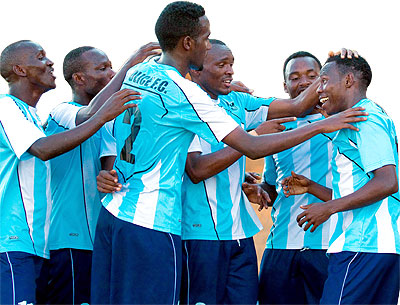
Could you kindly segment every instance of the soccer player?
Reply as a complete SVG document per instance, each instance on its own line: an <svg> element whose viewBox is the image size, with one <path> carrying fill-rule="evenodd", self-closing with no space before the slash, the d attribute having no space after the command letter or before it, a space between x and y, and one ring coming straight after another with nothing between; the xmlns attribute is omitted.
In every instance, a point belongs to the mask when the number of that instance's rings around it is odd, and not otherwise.
<svg viewBox="0 0 400 305"><path fill-rule="evenodd" d="M50 260L44 264L43 272L48 272L48 276L44 276L48 283L47 294L44 300L38 300L39 303L54 304L78 304L90 302L91 263L95 228L101 205L99 192L96 187L96 175L101 168L100 159L105 156L113 156L111 160L111 167L116 154L115 140L112 135L112 122L107 122L98 132L73 150L50 160L51 175L52 207L49 237ZM77 113L83 106L87 106L90 102L109 82L115 74L110 61L105 53L98 49L91 47L80 47L70 51L65 57L63 65L64 77L71 87L73 97L72 102L62 103L52 110L46 123L45 131L47 136L74 128Z"/></svg>
<svg viewBox="0 0 400 305"><path fill-rule="evenodd" d="M245 159L242 154L222 143L211 145L196 135L190 147L186 163L186 173L182 187L182 195L183 213L182 217L183 269L181 303L193 304L199 302L214 304L253 304L257 303L258 285L258 273L256 253L252 236L259 232L262 227L253 209L241 189L245 173ZM192 80L198 84L208 95L246 130L254 129L268 118L286 115L301 115L317 103L316 84L300 95L313 81L288 100L272 98L268 99L258 98L251 95L230 91L230 84L232 80L234 59L232 52L222 41L211 39L211 48L208 52L201 71L191 71ZM272 125L272 132L284 130L284 125ZM277 121L280 123L293 121L293 117ZM309 76L314 81L318 76L317 72Z"/></svg>
<svg viewBox="0 0 400 305"><path fill-rule="evenodd" d="M35 303L35 281L38 277L44 258L50 258L47 242L50 214L51 210L48 160L72 149L93 135L102 125L133 105L125 104L140 98L134 90L125 90L114 94L107 100L111 91L106 91L86 110L82 112L81 125L68 131L47 137L45 135L35 107L42 94L55 88L55 77L53 73L53 62L47 58L46 53L40 45L28 40L22 40L7 46L0 55L0 73L9 84L9 94L0 96L0 158L3 163L0 170L0 207L1 211L0 266L1 285L0 304ZM95 115L89 111L97 110Z"/></svg>
<svg viewBox="0 0 400 305"><path fill-rule="evenodd" d="M259 304L318 304L322 294L323 287L327 274L328 259L325 254L328 246L329 222L321 226L313 233L303 231L297 224L296 217L302 211L300 206L320 200L309 194L286 198L280 183L282 179L290 175L291 171L295 171L312 179L325 186L331 187L331 181L332 177L330 163L332 152L332 147L330 135L320 134L288 150L283 151L265 158L265 166L262 185L269 194L273 204L271 214L273 223L267 241L260 269ZM319 75L321 63L315 56L307 52L299 51L291 55L285 60L283 68L284 82L284 88L291 98L298 96L316 81ZM315 110L308 115L299 118L294 122L285 124L288 130L306 125L325 118Z"/></svg>
<svg viewBox="0 0 400 305"><path fill-rule="evenodd" d="M296 217L299 225L306 231L316 232L324 222L331 218L331 236L328 249L329 257L328 274L320 304L396 304L399 296L400 245L399 226L400 204L398 186L398 144L394 124L382 108L369 99L366 94L372 77L370 66L364 58L342 59L338 55L328 59L320 72L321 82L318 91L324 110L330 115L350 108L364 107L369 114L367 122L353 123L360 131L340 130L333 140L334 153L332 157L333 189L327 188L301 175L293 174L282 182L286 195L308 192L325 201L324 203L312 203L301 207L304 211Z"/></svg>
<svg viewBox="0 0 400 305"><path fill-rule="evenodd" d="M209 22L202 7L193 3L180 1L168 4L158 18L155 29L162 51L161 59L137 65L128 71L122 88L135 88L143 95L138 107L119 116L115 122L115 134L117 142L117 158L114 166L123 185L121 191L105 196L97 225L93 256L92 277L92 303L178 303L181 269L181 186L187 152L195 133L213 144L222 141L250 157L256 158L291 147L321 132L333 131L339 128L355 128L349 122L366 119L354 116L361 114L360 108L283 135L252 136L246 132L195 84L184 78L190 68L201 69L206 53L211 47L208 38L210 34Z"/></svg>

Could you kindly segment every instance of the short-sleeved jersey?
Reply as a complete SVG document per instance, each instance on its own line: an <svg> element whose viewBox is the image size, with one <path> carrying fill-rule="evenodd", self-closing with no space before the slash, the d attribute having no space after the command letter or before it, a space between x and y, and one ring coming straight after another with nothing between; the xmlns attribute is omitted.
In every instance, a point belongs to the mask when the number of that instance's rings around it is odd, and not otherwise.
<svg viewBox="0 0 400 305"><path fill-rule="evenodd" d="M36 108L31 107L24 102L11 95L0 95L0 202L0 217L1 223L0 252L17 251L33 254L45 258L50 258L47 243L51 209L49 170L48 162L44 162L26 151L40 138L45 137L40 120L36 113Z"/></svg>
<svg viewBox="0 0 400 305"><path fill-rule="evenodd" d="M275 187L277 192L277 197L272 207L271 216L273 223L267 241L266 248L271 249L300 249L304 248L317 249L327 249L329 241L329 221L319 226L312 234L309 230L305 232L297 223L296 218L303 211L300 206L322 201L312 195L308 194L293 196L286 198L281 185L281 181L285 178L291 175L291 170L331 189L332 175L330 163L333 151L332 146L332 134L320 134L294 147L265 158L265 166L263 176L264 182ZM303 118L299 118L293 122L285 123L286 131L305 126L316 121L323 119L322 114L312 114Z"/></svg>
<svg viewBox="0 0 400 305"><path fill-rule="evenodd" d="M143 98L138 103L138 107L126 111L115 119L114 132L117 142L117 159L114 166L117 171L119 179L123 186L120 192L109 194L103 199L103 204L110 213L122 220L156 230L181 235L181 219L182 215L181 192L182 179L188 149L195 133L212 143L217 143L239 125L220 108L216 106L203 90L194 83L182 77L174 67L168 65L158 64L155 60L137 65L127 72L122 88L129 88L141 92Z"/></svg>
<svg viewBox="0 0 400 305"><path fill-rule="evenodd" d="M244 181L245 167L245 156L241 158L220 173L194 185L185 173L182 188L183 215L182 220L182 239L225 240L241 239L253 236L261 230L262 226L253 208L241 188ZM267 119L268 108L273 99L258 98L244 93L233 92L225 96L220 96L216 103L221 107L239 124L246 130L253 129ZM200 152L204 154L214 153L226 147L225 143L210 144L196 135L189 149L189 152Z"/></svg>
<svg viewBox="0 0 400 305"><path fill-rule="evenodd" d="M368 99L363 99L352 107L364 107L369 114L367 121L353 123L360 131L346 129L340 130L333 141L334 151L332 162L333 182L333 198L335 199L343 197L357 191L370 181L374 176L373 171L387 165L395 165L398 175L398 144L394 124L381 107ZM399 235L400 225L400 208L399 191L392 195L370 205L360 208L331 215L331 237L328 252L332 253L344 251L382 253L400 253L400 239Z"/></svg>
<svg viewBox="0 0 400 305"><path fill-rule="evenodd" d="M101 205L100 194L97 189L96 177L101 169L100 158L104 156L116 156L116 144L112 134L112 122L108 122L95 134L80 145L70 151L50 160L51 176L51 188L53 204L49 237L49 249L54 250L64 248L70 248L88 250L92 250L96 225ZM82 105L72 102L60 104L52 110L47 121L46 130L46 135L52 135L76 127L75 122L76 115Z"/></svg>

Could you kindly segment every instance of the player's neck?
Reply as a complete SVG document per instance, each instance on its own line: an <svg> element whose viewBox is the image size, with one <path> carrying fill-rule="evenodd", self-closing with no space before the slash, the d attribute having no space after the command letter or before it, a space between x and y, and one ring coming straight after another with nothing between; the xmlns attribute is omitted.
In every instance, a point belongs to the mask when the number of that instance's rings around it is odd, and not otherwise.
<svg viewBox="0 0 400 305"><path fill-rule="evenodd" d="M177 69L180 74L184 77L188 72L189 70L189 66L187 61L181 56L176 55L178 54L167 52L163 52L159 60L158 61L159 64L162 64L169 65Z"/></svg>
<svg viewBox="0 0 400 305"><path fill-rule="evenodd" d="M10 84L9 87L9 94L14 96L21 100L27 104L32 107L36 107L37 104L40 98L44 92L43 91L38 89L34 90L29 88L24 84L23 84L19 82L18 83Z"/></svg>
<svg viewBox="0 0 400 305"><path fill-rule="evenodd" d="M349 98L346 98L347 109L352 107L356 104L363 99L367 98L366 93L366 91L357 91L352 94L347 97Z"/></svg>
<svg viewBox="0 0 400 305"><path fill-rule="evenodd" d="M83 94L79 92L73 91L73 100L74 102L79 104L85 106L89 104L93 97L93 96L87 94Z"/></svg>

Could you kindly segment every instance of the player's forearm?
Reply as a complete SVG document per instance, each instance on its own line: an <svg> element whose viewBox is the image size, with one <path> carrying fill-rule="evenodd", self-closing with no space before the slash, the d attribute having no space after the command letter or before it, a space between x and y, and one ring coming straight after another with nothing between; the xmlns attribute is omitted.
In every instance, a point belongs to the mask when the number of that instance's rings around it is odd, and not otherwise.
<svg viewBox="0 0 400 305"><path fill-rule="evenodd" d="M214 176L219 173L226 169L243 156L243 154L230 147L225 147L225 148L216 152L208 154L190 153L188 156L186 164L186 172L191 180L195 184Z"/></svg>
<svg viewBox="0 0 400 305"><path fill-rule="evenodd" d="M332 199L332 189L326 187L311 180L310 179L310 184L309 184L307 192L312 195L313 195L319 199L326 202Z"/></svg>
<svg viewBox="0 0 400 305"><path fill-rule="evenodd" d="M318 96L316 92L318 86L317 82L312 83L307 89L294 99L281 99L277 98L270 104L268 112L268 120L276 118L286 117L291 116L302 117L311 112L319 101Z"/></svg>
<svg viewBox="0 0 400 305"><path fill-rule="evenodd" d="M51 136L41 138L34 142L28 150L28 152L42 160L45 161L58 156L74 148L79 145L93 135L106 122L99 116L94 116L79 126L70 130L63 132L51 135Z"/></svg>
<svg viewBox="0 0 400 305"><path fill-rule="evenodd" d="M313 123L287 132L276 134L270 134L258 136L252 136L243 131L240 127L237 128L229 134L223 139L223 142L241 152L252 159L257 159L269 155L280 152L299 144L324 131L318 123Z"/></svg>
<svg viewBox="0 0 400 305"><path fill-rule="evenodd" d="M381 200L389 196L398 191L398 183L396 171L396 167L393 165L387 165L374 172L375 174L373 178L366 184L358 190L353 193L335 200L328 202L331 206L332 212L335 213L361 208L372 204Z"/></svg>
<svg viewBox="0 0 400 305"><path fill-rule="evenodd" d="M111 96L111 95L119 90L125 77L127 71L132 67L128 61L118 72L111 80L91 101L88 106L81 108L78 112L76 116L75 122L77 126L92 117Z"/></svg>

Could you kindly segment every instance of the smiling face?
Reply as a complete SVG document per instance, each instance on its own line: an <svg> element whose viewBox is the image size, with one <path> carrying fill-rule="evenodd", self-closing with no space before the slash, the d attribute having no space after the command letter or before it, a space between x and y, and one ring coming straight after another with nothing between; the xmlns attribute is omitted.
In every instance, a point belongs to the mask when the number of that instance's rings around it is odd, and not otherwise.
<svg viewBox="0 0 400 305"><path fill-rule="evenodd" d="M291 98L295 98L302 92L308 88L318 77L320 70L319 66L317 62L314 58L310 57L297 57L290 60L287 64L285 71L285 80L284 84L285 92L287 92Z"/></svg>
<svg viewBox="0 0 400 305"><path fill-rule="evenodd" d="M190 58L189 65L190 69L197 70L202 70L204 61L208 51L211 49L211 45L209 41L210 31L210 24L206 16L199 17L200 31L194 40L193 49Z"/></svg>
<svg viewBox="0 0 400 305"><path fill-rule="evenodd" d="M219 95L226 95L230 93L230 86L232 81L234 57L231 51L227 46L223 45L214 44L211 49L207 54L204 63L202 71L197 72L199 77L197 82L213 99L217 99Z"/></svg>
<svg viewBox="0 0 400 305"><path fill-rule="evenodd" d="M112 65L105 53L100 50L96 49L92 49L82 54L82 61L84 64L84 69L82 72L84 80L85 91L90 95L94 96L104 88L109 82L116 73L112 70Z"/></svg>
<svg viewBox="0 0 400 305"><path fill-rule="evenodd" d="M335 62L329 62L322 67L320 74L321 83L317 90L322 107L329 115L337 113L346 109L345 96L345 78L341 75Z"/></svg>
<svg viewBox="0 0 400 305"><path fill-rule="evenodd" d="M56 86L55 81L55 77L53 74L53 62L46 57L46 53L41 46L33 42L28 42L21 52L23 54L20 58L20 67L25 70L25 76L32 86L40 88L43 90L43 93L55 88Z"/></svg>

